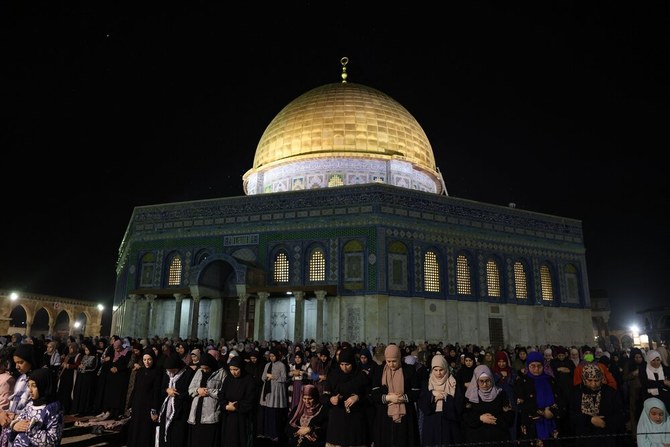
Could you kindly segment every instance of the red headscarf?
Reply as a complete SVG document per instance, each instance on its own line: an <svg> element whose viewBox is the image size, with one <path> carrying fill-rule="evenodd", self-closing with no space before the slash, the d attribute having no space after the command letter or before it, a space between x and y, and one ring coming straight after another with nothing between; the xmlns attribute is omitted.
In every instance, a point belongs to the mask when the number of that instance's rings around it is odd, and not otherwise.
<svg viewBox="0 0 670 447"><path fill-rule="evenodd" d="M508 376L512 375L511 363L508 355L506 351L500 351L496 352L495 358L495 362L491 371L495 374L499 374L503 371L507 372ZM498 364L499 360L503 360L506 362L506 366L504 368L500 368Z"/></svg>

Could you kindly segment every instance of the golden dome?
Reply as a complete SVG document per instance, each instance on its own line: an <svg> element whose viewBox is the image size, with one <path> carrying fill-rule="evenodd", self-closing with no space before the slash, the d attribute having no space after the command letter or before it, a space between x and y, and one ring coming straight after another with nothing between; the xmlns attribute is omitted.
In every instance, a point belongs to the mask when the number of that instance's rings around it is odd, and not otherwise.
<svg viewBox="0 0 670 447"><path fill-rule="evenodd" d="M358 183L381 182L439 193L442 188L432 149L425 133L413 116L400 104L382 92L360 84L343 82L324 85L308 91L284 107L267 127L258 144L252 168L244 176L245 191L250 194ZM304 177L322 170L320 180ZM338 175L341 182L331 182L330 175Z"/></svg>

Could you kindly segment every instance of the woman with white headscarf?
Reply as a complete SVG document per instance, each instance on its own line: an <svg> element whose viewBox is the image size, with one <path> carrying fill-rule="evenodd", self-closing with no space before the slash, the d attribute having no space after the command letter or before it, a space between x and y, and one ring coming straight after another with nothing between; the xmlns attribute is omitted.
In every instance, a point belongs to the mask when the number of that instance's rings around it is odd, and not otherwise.
<svg viewBox="0 0 670 447"><path fill-rule="evenodd" d="M434 355L431 360L431 367L428 379L422 386L418 402L418 406L423 416L421 430L421 446L432 446L458 444L462 442L461 423L464 404L464 397L462 389L457 384L456 380L450 371L446 358L441 355Z"/></svg>
<svg viewBox="0 0 670 447"><path fill-rule="evenodd" d="M383 367L378 368L372 382L372 399L377 409L373 431L374 446L395 447L415 446L419 444L419 436L418 419L415 405L420 393L419 379L415 367L402 363L399 345L391 344L384 351L385 362Z"/></svg>
<svg viewBox="0 0 670 447"><path fill-rule="evenodd" d="M649 350L646 356L646 367L644 371L641 371L640 378L641 388L640 397L641 401L638 408L642 408L642 402L651 397L655 397L663 401L667 408L670 406L670 368L666 367L662 364L662 358L659 352L655 350Z"/></svg>
<svg viewBox="0 0 670 447"><path fill-rule="evenodd" d="M465 394L466 401L464 419L466 432L464 440L468 443L484 443L506 441L510 440L510 428L514 422L514 413L506 393L494 384L494 375L487 365L480 365L475 368L473 376Z"/></svg>

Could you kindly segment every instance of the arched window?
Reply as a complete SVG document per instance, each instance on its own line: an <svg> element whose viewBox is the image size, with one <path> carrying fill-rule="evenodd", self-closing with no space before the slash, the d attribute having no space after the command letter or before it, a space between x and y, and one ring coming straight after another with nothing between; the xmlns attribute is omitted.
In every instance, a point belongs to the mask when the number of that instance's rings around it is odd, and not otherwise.
<svg viewBox="0 0 670 447"><path fill-rule="evenodd" d="M274 261L273 270L273 278L275 283L288 283L289 279L289 264L288 257L285 251L281 251L276 254Z"/></svg>
<svg viewBox="0 0 670 447"><path fill-rule="evenodd" d="M486 266L486 273L487 295L491 297L500 297L501 295L500 275L497 263L492 259L488 259Z"/></svg>
<svg viewBox="0 0 670 447"><path fill-rule="evenodd" d="M177 286L181 285L182 281L182 263L181 259L179 255L175 255L172 259L169 265L168 276L168 286Z"/></svg>
<svg viewBox="0 0 670 447"><path fill-rule="evenodd" d="M146 253L141 259L140 287L149 287L153 286L154 275L155 265L155 257L153 253Z"/></svg>
<svg viewBox="0 0 670 447"><path fill-rule="evenodd" d="M457 275L456 279L457 285L457 293L460 295L472 295L471 275L469 263L468 259L464 254L460 254L457 258Z"/></svg>
<svg viewBox="0 0 670 447"><path fill-rule="evenodd" d="M514 281L515 299L528 299L527 275L526 274L524 264L519 261L514 262Z"/></svg>
<svg viewBox="0 0 670 447"><path fill-rule="evenodd" d="M408 250L405 244L399 241L395 241L390 244L388 248L388 266L389 288L390 290L408 291Z"/></svg>
<svg viewBox="0 0 670 447"><path fill-rule="evenodd" d="M440 285L439 264L437 254L431 250L427 250L424 255L424 264L423 268L424 272L424 290L427 292L440 292Z"/></svg>
<svg viewBox="0 0 670 447"><path fill-rule="evenodd" d="M324 252L321 247L315 247L311 252L309 256L308 280L312 282L321 281L325 281L326 277L326 260Z"/></svg>
<svg viewBox="0 0 670 447"><path fill-rule="evenodd" d="M543 301L553 301L554 298L553 293L552 279L550 270L547 265L542 265L540 268L540 276L541 294Z"/></svg>
<svg viewBox="0 0 670 447"><path fill-rule="evenodd" d="M572 264L567 264L564 269L565 273L566 287L566 292L564 298L564 302L576 304L580 302L578 274L577 268Z"/></svg>

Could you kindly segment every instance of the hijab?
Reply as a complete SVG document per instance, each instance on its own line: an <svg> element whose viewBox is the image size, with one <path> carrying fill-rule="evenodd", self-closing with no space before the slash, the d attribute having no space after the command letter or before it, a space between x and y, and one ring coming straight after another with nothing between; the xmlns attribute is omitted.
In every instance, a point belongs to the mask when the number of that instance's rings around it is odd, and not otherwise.
<svg viewBox="0 0 670 447"><path fill-rule="evenodd" d="M31 364L31 369L36 366L35 356L34 345L26 344L21 344L16 347L12 355L18 357L27 362Z"/></svg>
<svg viewBox="0 0 670 447"><path fill-rule="evenodd" d="M497 397L501 390L501 389L496 386L493 378L493 374L488 366L484 365L479 365L474 369L473 376L471 379L470 384L467 388L465 395L468 400L473 403L479 403L480 399L484 402L492 402ZM479 388L479 379L482 377L491 379L492 387L488 390L483 390Z"/></svg>
<svg viewBox="0 0 670 447"><path fill-rule="evenodd" d="M169 379L169 383L167 388L176 388L176 384L177 382L188 368L184 363L178 353L174 352L169 355L165 362L166 373ZM165 440L167 443L168 431L170 425L171 425L175 412L175 402L174 404L175 397L167 395L161 406L160 415L165 414ZM169 369L177 369L177 372L167 371Z"/></svg>
<svg viewBox="0 0 670 447"><path fill-rule="evenodd" d="M538 362L544 366L544 356L536 350L528 354L526 364L527 376L533 383L536 396L536 404L537 408L544 408L552 406L555 402L555 400L551 384L551 377L543 370L538 376L531 373L528 367L532 362ZM539 418L536 422L536 432L539 439L546 439L550 438L551 434L556 428L556 423L555 419L549 419Z"/></svg>
<svg viewBox="0 0 670 447"><path fill-rule="evenodd" d="M434 396L441 394L449 395L453 397L455 396L456 386L456 381L454 377L449 374L449 368L446 357L439 355L434 355L431 361L431 369L428 382L428 390L431 391ZM433 368L440 367L444 370L444 376L439 379L434 376ZM436 412L441 412L443 409L444 400L442 399L436 400Z"/></svg>
<svg viewBox="0 0 670 447"><path fill-rule="evenodd" d="M307 406L302 398L298 404L296 411L289 423L292 427L308 426L312 418L318 414L322 409L318 388L312 384L305 384L301 391L301 397L308 396L313 398L312 406Z"/></svg>
<svg viewBox="0 0 670 447"><path fill-rule="evenodd" d="M236 367L240 369L240 377L246 373L243 363L239 356L230 359L227 365L229 369L231 366ZM234 378L232 375L229 376Z"/></svg>
<svg viewBox="0 0 670 447"><path fill-rule="evenodd" d="M463 354L465 360L468 358L472 360L473 364L470 368L463 362L462 366L458 370L457 374L460 380L464 384L470 382L473 376L474 371L477 365L476 356L471 352L468 351Z"/></svg>
<svg viewBox="0 0 670 447"><path fill-rule="evenodd" d="M637 445L640 447L663 447L664 444L670 444L670 422L665 404L659 398L651 397L644 401L642 412L638 421L637 430ZM652 422L649 417L649 413L652 408L657 408L663 411L664 415L664 419L660 424Z"/></svg>
<svg viewBox="0 0 670 447"><path fill-rule="evenodd" d="M369 350L366 348L364 348L360 350L359 356L360 358L364 357L368 359L366 363L361 362L359 363L359 367L364 371L369 372L372 366L373 359L371 355Z"/></svg>
<svg viewBox="0 0 670 447"><path fill-rule="evenodd" d="M600 391L602 387L603 372L596 363L588 363L590 364L585 364L582 370L582 381L581 386L582 390L581 407L581 412L586 415L595 416L600 414L600 406L602 394ZM596 380L599 384L598 389L594 390L585 385L588 379Z"/></svg>
<svg viewBox="0 0 670 447"><path fill-rule="evenodd" d="M57 401L52 373L48 368L39 368L28 373L28 381L34 381L37 386L39 397L33 400L33 406L42 406Z"/></svg>
<svg viewBox="0 0 670 447"><path fill-rule="evenodd" d="M647 352L646 359L646 365L647 377L651 380L664 380L665 378L663 369L662 358L659 352L655 350L651 350ZM657 358L661 359L661 364L659 367L655 368L651 366L651 361ZM653 374L657 374L658 375L657 379Z"/></svg>
<svg viewBox="0 0 670 447"><path fill-rule="evenodd" d="M507 372L508 377L512 377L513 371L511 367L511 363L508 355L506 351L498 351L495 356L494 366L492 367L492 373L501 375L502 371ZM503 360L506 362L506 366L504 368L500 368L497 363L501 360Z"/></svg>
<svg viewBox="0 0 670 447"><path fill-rule="evenodd" d="M123 342L119 339L118 339L113 343L114 351L113 362L115 362L119 359L127 354L129 348L125 348L120 350L118 349L123 348Z"/></svg>
<svg viewBox="0 0 670 447"><path fill-rule="evenodd" d="M404 384L404 376L401 361L401 352L398 345L391 344L386 347L384 354L385 360L389 360L396 359L400 367L393 371L385 362L382 374L382 385L387 387L387 393L396 393L400 395L405 395ZM387 415L392 418L394 422L400 422L402 418L406 413L406 408L404 403L394 404L390 402L387 406Z"/></svg>
<svg viewBox="0 0 670 447"><path fill-rule="evenodd" d="M207 372L201 368L200 369L205 385L200 386L205 386L208 378L218 369L219 369L219 365L217 361L213 356L208 353L204 353L200 358L200 362L198 363L199 367L206 366L210 368Z"/></svg>

